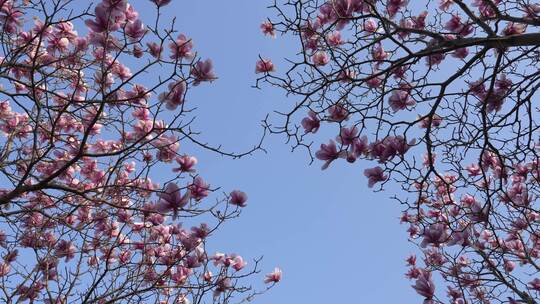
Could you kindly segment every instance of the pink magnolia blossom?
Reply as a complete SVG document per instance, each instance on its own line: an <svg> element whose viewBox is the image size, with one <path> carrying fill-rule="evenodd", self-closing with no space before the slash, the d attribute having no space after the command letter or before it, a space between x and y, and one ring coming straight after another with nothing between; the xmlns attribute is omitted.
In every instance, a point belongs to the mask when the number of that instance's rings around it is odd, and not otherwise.
<svg viewBox="0 0 540 304"><path fill-rule="evenodd" d="M101 33L107 30L112 31L116 30L120 28L119 24L111 21L110 17L110 13L104 5L99 5L95 7L95 19L93 20L91 19L85 20L85 23L92 32Z"/></svg>
<svg viewBox="0 0 540 304"><path fill-rule="evenodd" d="M369 151L369 146L367 136L364 135L363 137L357 138L354 139L352 145L352 154L354 155L354 159L364 155L367 155Z"/></svg>
<svg viewBox="0 0 540 304"><path fill-rule="evenodd" d="M335 31L328 34L327 39L329 45L334 46L338 46L344 43L343 39L342 41L341 33L339 31Z"/></svg>
<svg viewBox="0 0 540 304"><path fill-rule="evenodd" d="M397 90L392 93L392 94L389 99L389 104L394 112L399 112L397 111L403 110L410 106L414 106L416 103L410 96L408 91L404 90Z"/></svg>
<svg viewBox="0 0 540 304"><path fill-rule="evenodd" d="M162 50L162 46L158 44L155 42L150 42L152 43L147 43L148 50L151 56L155 57L156 58L160 58L161 56Z"/></svg>
<svg viewBox="0 0 540 304"><path fill-rule="evenodd" d="M384 50L381 44L376 44L373 48L371 54L373 58L373 60L378 61L382 61L388 58L389 54Z"/></svg>
<svg viewBox="0 0 540 304"><path fill-rule="evenodd" d="M365 20L363 25L364 29L364 31L371 33L375 33L377 31L378 27L377 21L371 18L366 20Z"/></svg>
<svg viewBox="0 0 540 304"><path fill-rule="evenodd" d="M342 154L342 153L337 150L337 146L333 140L330 140L328 144L321 144L320 149L315 153L316 158L320 160L325 161L324 165L322 166L322 170L323 170L327 169L330 164L330 163L339 158Z"/></svg>
<svg viewBox="0 0 540 304"><path fill-rule="evenodd" d="M376 183L385 181L388 177L384 175L384 171L381 167L377 166L377 167L365 169L364 171L364 175L368 178L368 188L372 188Z"/></svg>
<svg viewBox="0 0 540 304"><path fill-rule="evenodd" d="M159 160L166 163L170 163L177 156L177 152L179 148L179 142L177 137L171 135L171 136L162 135L152 144L157 148L156 157Z"/></svg>
<svg viewBox="0 0 540 304"><path fill-rule="evenodd" d="M504 267L505 271L510 272L512 272L515 268L515 263L511 261L507 260L505 261L504 262Z"/></svg>
<svg viewBox="0 0 540 304"><path fill-rule="evenodd" d="M193 168L197 163L198 162L197 158L193 156L184 155L179 157L175 159L178 164L181 167L175 168L173 168L173 172L195 172L195 169Z"/></svg>
<svg viewBox="0 0 540 304"><path fill-rule="evenodd" d="M75 257L76 249L75 245L70 241L62 240L61 239L55 249L56 256L60 258L65 257L65 260L68 261L73 258Z"/></svg>
<svg viewBox="0 0 540 304"><path fill-rule="evenodd" d="M173 213L173 218L176 218L180 209L182 209L189 201L191 195L190 191L186 191L182 196L180 188L176 184L172 183L168 183L165 187L164 191L159 194L159 200L156 205L156 211L163 213L166 213L172 211Z"/></svg>
<svg viewBox="0 0 540 304"><path fill-rule="evenodd" d="M454 1L452 0L439 0L439 8L444 11L448 11L448 10L454 3Z"/></svg>
<svg viewBox="0 0 540 304"><path fill-rule="evenodd" d="M219 280L218 279L217 287L215 288L213 296L216 298L220 296L223 292L225 292L231 288L231 282L229 278L223 278Z"/></svg>
<svg viewBox="0 0 540 304"><path fill-rule="evenodd" d="M386 9L388 13L391 18L395 16L397 12L406 6L408 2L408 0L387 0L386 7Z"/></svg>
<svg viewBox="0 0 540 304"><path fill-rule="evenodd" d="M448 233L446 225L440 223L436 223L438 224L433 224L426 228L423 234L423 239L420 246L424 248L428 245L432 245L437 246L446 242L448 237Z"/></svg>
<svg viewBox="0 0 540 304"><path fill-rule="evenodd" d="M232 266L234 270L239 271L244 268L247 264L243 259L242 257L237 255L236 257L235 255L233 261Z"/></svg>
<svg viewBox="0 0 540 304"><path fill-rule="evenodd" d="M317 66L324 66L329 63L330 59L329 55L326 52L322 51L318 51L314 53L312 57L313 64Z"/></svg>
<svg viewBox="0 0 540 304"><path fill-rule="evenodd" d="M8 275L11 270L11 267L9 263L1 262L0 263L0 277L4 277L4 276Z"/></svg>
<svg viewBox="0 0 540 304"><path fill-rule="evenodd" d="M366 80L366 83L369 88L378 88L382 84L382 80L383 81L381 76L377 76L379 77L370 77L370 78Z"/></svg>
<svg viewBox="0 0 540 304"><path fill-rule="evenodd" d="M168 84L169 92L164 92L159 95L159 100L165 103L167 109L174 110L180 105L184 102L184 95L186 91L186 86L185 82L180 80L176 82L172 82Z"/></svg>
<svg viewBox="0 0 540 304"><path fill-rule="evenodd" d="M133 41L136 41L143 37L146 32L146 30L143 23L142 23L140 19L138 19L133 22L128 23L128 24L125 29L125 32L129 39Z"/></svg>
<svg viewBox="0 0 540 304"><path fill-rule="evenodd" d="M195 80L193 84L195 86L199 85L202 82L212 81L216 79L218 79L217 78L213 70L213 64L210 58L206 60L197 62L191 71L191 75L195 78Z"/></svg>
<svg viewBox="0 0 540 304"><path fill-rule="evenodd" d="M493 17L497 14L496 13L490 4L489 4L484 0L473 0L472 3L473 6L478 7L478 9L480 13L483 17ZM501 2L501 0L492 0L493 5L495 5L495 6Z"/></svg>
<svg viewBox="0 0 540 304"><path fill-rule="evenodd" d="M426 19L428 16L428 11L423 11L417 16L412 18L414 24L414 28L417 29L425 29L426 25Z"/></svg>
<svg viewBox="0 0 540 304"><path fill-rule="evenodd" d="M301 124L305 131L305 133L316 133L320 126L320 121L318 118L316 113L312 111L308 111L308 116L302 119Z"/></svg>
<svg viewBox="0 0 540 304"><path fill-rule="evenodd" d="M273 72L275 71L275 67L271 60L269 59L259 59L256 64L255 73L259 74L260 73L268 73Z"/></svg>
<svg viewBox="0 0 540 304"><path fill-rule="evenodd" d="M456 49L452 54L453 57L461 59L465 59L468 55L469 53L468 48L458 48L460 49Z"/></svg>
<svg viewBox="0 0 540 304"><path fill-rule="evenodd" d="M412 145L414 145L415 139L408 142L406 140L403 136L389 136L381 140L374 142L370 145L370 154L373 158L378 159L380 163L384 163L390 160L396 156L404 156Z"/></svg>
<svg viewBox="0 0 540 304"><path fill-rule="evenodd" d="M529 287L532 289L538 291L536 292L540 292L540 279L538 278L536 278L534 279L528 283Z"/></svg>
<svg viewBox="0 0 540 304"><path fill-rule="evenodd" d="M171 53L170 58L173 59L177 60L184 59L188 59L192 58L193 54L192 52L193 44L193 43L190 38L189 40L184 34L180 34L175 41L170 43L169 46Z"/></svg>
<svg viewBox="0 0 540 304"><path fill-rule="evenodd" d="M195 200L199 201L207 196L208 196L210 188L209 189L210 186L199 176L198 176L194 178L193 183L187 188L191 191L191 195Z"/></svg>
<svg viewBox="0 0 540 304"><path fill-rule="evenodd" d="M328 108L329 118L332 121L337 122L341 122L348 119L350 113L349 112L346 108L339 104L334 104L336 105L333 105Z"/></svg>
<svg viewBox="0 0 540 304"><path fill-rule="evenodd" d="M406 18L408 19L401 19L399 23L399 25L401 28L410 29L414 27L414 21L410 18ZM400 31L397 36L401 39L405 39L410 36L410 32L405 30L404 31Z"/></svg>
<svg viewBox="0 0 540 304"><path fill-rule="evenodd" d="M272 273L267 274L265 279L264 282L268 284L269 283L277 283L281 281L282 277L282 271L281 269L276 267Z"/></svg>
<svg viewBox="0 0 540 304"><path fill-rule="evenodd" d="M271 37L274 38L276 37L276 33L273 24L269 21L264 21L260 26L262 33Z"/></svg>
<svg viewBox="0 0 540 304"><path fill-rule="evenodd" d="M230 195L229 203L240 207L246 207L247 205L247 194L244 192L237 190L235 190L231 192Z"/></svg>
<svg viewBox="0 0 540 304"><path fill-rule="evenodd" d="M352 69L346 69L341 71L338 77L343 83L351 83L357 76L358 75L356 71Z"/></svg>
<svg viewBox="0 0 540 304"><path fill-rule="evenodd" d="M460 16L455 14L453 14L449 21L445 24L445 29L449 30L451 32L458 34L461 32L464 26Z"/></svg>
<svg viewBox="0 0 540 304"><path fill-rule="evenodd" d="M424 297L428 299L431 299L434 295L435 289L435 285L433 281L432 280L431 272L430 272L426 270L420 270L420 274L414 285L412 286L417 292L419 294Z"/></svg>
<svg viewBox="0 0 540 304"><path fill-rule="evenodd" d="M506 36L516 35L523 34L526 30L526 24L515 23L513 22L509 22L505 28L503 30L503 35Z"/></svg>
<svg viewBox="0 0 540 304"><path fill-rule="evenodd" d="M344 145L351 145L355 140L358 136L358 130L355 125L354 127L346 128L341 128L340 133L336 138L336 141Z"/></svg>
<svg viewBox="0 0 540 304"><path fill-rule="evenodd" d="M134 47L133 45L132 55L136 58L140 58L144 56L144 52L142 48L140 46L136 45Z"/></svg>

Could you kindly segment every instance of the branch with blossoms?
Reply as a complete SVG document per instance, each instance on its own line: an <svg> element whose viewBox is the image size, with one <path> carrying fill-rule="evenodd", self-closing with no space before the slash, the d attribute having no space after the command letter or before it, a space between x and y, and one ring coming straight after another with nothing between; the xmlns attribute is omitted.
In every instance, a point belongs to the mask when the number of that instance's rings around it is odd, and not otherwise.
<svg viewBox="0 0 540 304"><path fill-rule="evenodd" d="M245 153L231 153L205 143L192 128L195 112L188 101L190 89L210 83L217 79L210 59L203 60L195 53L193 40L175 30L175 20L164 21L160 12L171 0L150 1L155 11L143 17L127 0L105 0L83 7L76 1L0 0L0 96L0 179L0 294L6 303L36 302L51 303L199 303L203 302L226 303L254 297L282 279L275 271L266 278L267 287L256 288L246 284L248 278L260 272L258 258L251 266L238 254L207 253L206 245L212 235L226 222L239 216L247 201L247 194L238 190L220 195L197 172L197 157L182 153L181 144L192 145L234 158L245 156L261 149L261 143Z"/></svg>
<svg viewBox="0 0 540 304"><path fill-rule="evenodd" d="M369 186L381 190L390 183L397 184L402 191L394 197L405 207L401 220L407 226L410 237L420 248L423 259L409 258L407 277L414 281L414 288L427 304L440 303L537 303L540 296L540 219L538 155L538 108L534 103L539 85L540 5L531 1L467 0L414 1L400 0L277 0L270 6L276 16L260 25L263 34L296 40L298 53L287 58L288 66L276 66L267 58L257 63L258 78L256 86L268 85L281 88L296 99L295 104L264 120L270 132L284 135L293 146L306 148L311 158L321 161L324 169L344 162L361 165Z"/></svg>

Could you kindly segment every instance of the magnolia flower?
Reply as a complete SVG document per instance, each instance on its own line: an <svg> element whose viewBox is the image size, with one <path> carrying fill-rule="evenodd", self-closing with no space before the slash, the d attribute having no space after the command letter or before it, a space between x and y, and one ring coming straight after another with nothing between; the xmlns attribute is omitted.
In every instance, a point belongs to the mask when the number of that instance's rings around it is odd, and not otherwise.
<svg viewBox="0 0 540 304"><path fill-rule="evenodd" d="M411 140L408 144L403 136L388 136L382 140L376 141L370 145L370 153L373 158L379 159L379 163L383 163L391 159L397 155L403 156L415 142L415 140Z"/></svg>
<svg viewBox="0 0 540 304"><path fill-rule="evenodd" d="M328 34L327 39L328 43L332 46L338 46L344 43L341 37L341 33L339 31L335 31Z"/></svg>
<svg viewBox="0 0 540 304"><path fill-rule="evenodd" d="M420 270L420 274L416 282L412 287L416 290L419 295L426 297L424 298L430 299L434 296L435 288L434 282L432 281L431 272L430 272L426 270Z"/></svg>
<svg viewBox="0 0 540 304"><path fill-rule="evenodd" d="M371 33L375 33L377 30L378 26L377 21L371 18L370 18L365 21L364 22L364 31Z"/></svg>
<svg viewBox="0 0 540 304"><path fill-rule="evenodd" d="M328 110L329 115L329 119L336 122L341 122L348 119L349 113L349 111L343 106L339 104L336 104L329 107Z"/></svg>
<svg viewBox="0 0 540 304"><path fill-rule="evenodd" d="M246 203L247 199L247 195L245 192L237 190L235 190L230 193L230 197L229 202L230 204L235 205L241 207L246 207L247 205Z"/></svg>
<svg viewBox="0 0 540 304"><path fill-rule="evenodd" d="M448 237L448 234L446 225L441 223L436 223L438 224L433 224L426 228L423 234L424 239L422 241L420 245L423 248L430 244L435 245L433 246L438 246L446 241Z"/></svg>
<svg viewBox="0 0 540 304"><path fill-rule="evenodd" d="M260 59L256 64L255 73L259 74L260 73L266 73L273 72L275 71L275 67L271 60L269 59Z"/></svg>
<svg viewBox="0 0 540 304"><path fill-rule="evenodd" d="M203 274L203 278L205 282L211 282L211 281L213 277L213 273L211 271L207 271Z"/></svg>
<svg viewBox="0 0 540 304"><path fill-rule="evenodd" d="M460 32L463 28L464 25L462 21L461 22L461 18L459 15L453 14L449 21L447 21L444 27L446 29L451 32L456 33L460 33Z"/></svg>
<svg viewBox="0 0 540 304"><path fill-rule="evenodd" d="M408 0L388 0L386 3L386 7L388 14L391 18L395 16L397 12L406 6L408 2Z"/></svg>
<svg viewBox="0 0 540 304"><path fill-rule="evenodd" d="M156 205L156 211L163 213L166 213L173 210L173 218L176 219L179 210L185 206L189 201L191 195L190 191L186 191L182 196L180 189L176 184L172 183L168 183L165 187L164 191L159 194L159 200Z"/></svg>
<svg viewBox="0 0 540 304"><path fill-rule="evenodd" d="M195 79L194 83L192 84L195 86L199 85L201 82L212 81L218 78L216 76L214 73L213 68L213 64L210 58L206 60L197 62L193 68L191 70L191 74Z"/></svg>
<svg viewBox="0 0 540 304"><path fill-rule="evenodd" d="M184 102L184 95L186 91L186 86L185 82L180 80L181 81L173 82L169 83L168 87L169 91L161 93L158 97L160 101L165 103L167 109L174 110L180 105Z"/></svg>
<svg viewBox="0 0 540 304"><path fill-rule="evenodd" d="M413 15L412 19L414 24L414 28L417 29L424 29L426 25L426 23L425 21L429 13L426 11L422 11L419 15L415 17Z"/></svg>
<svg viewBox="0 0 540 304"><path fill-rule="evenodd" d="M10 272L11 268L9 263L1 262L0 263L0 277L6 276Z"/></svg>
<svg viewBox="0 0 540 304"><path fill-rule="evenodd" d="M450 6L454 4L454 1L452 0L440 0L439 3L439 8L444 11L447 11L450 7Z"/></svg>
<svg viewBox="0 0 540 304"><path fill-rule="evenodd" d="M191 51L193 47L193 43L192 40L187 38L184 34L180 34L175 41L170 43L169 46L171 53L170 58L173 59L177 60L182 59L188 59L192 57L193 55Z"/></svg>
<svg viewBox="0 0 540 304"><path fill-rule="evenodd" d="M281 269L276 267L273 272L270 273L266 275L266 277L264 281L266 283L277 283L281 281L282 277L282 271Z"/></svg>
<svg viewBox="0 0 540 304"><path fill-rule="evenodd" d="M381 76L377 76L379 77L372 77L367 80L366 81L367 86L370 88L375 88L379 87L382 83L383 80Z"/></svg>
<svg viewBox="0 0 540 304"><path fill-rule="evenodd" d="M101 33L107 30L114 31L120 28L120 26L118 23L110 22L112 21L108 18L110 14L108 13L106 8L102 5L97 5L95 8L95 19L93 20L89 19L84 22L90 30L97 33Z"/></svg>
<svg viewBox="0 0 540 304"><path fill-rule="evenodd" d="M265 36L266 35L267 35L273 38L277 37L276 36L276 35L273 25L270 21L264 21L260 26L261 30Z"/></svg>
<svg viewBox="0 0 540 304"><path fill-rule="evenodd" d="M318 130L320 126L320 120L318 119L317 114L313 111L308 111L308 116L302 119L301 124L305 131L305 133L316 133Z"/></svg>
<svg viewBox="0 0 540 304"><path fill-rule="evenodd" d="M528 283L529 287L539 292L540 292L540 279L538 278L536 278Z"/></svg>
<svg viewBox="0 0 540 304"><path fill-rule="evenodd" d="M173 172L195 172L195 169L192 168L197 164L197 160L198 159L193 156L184 155L179 157L175 159L178 164L181 167L173 168Z"/></svg>
<svg viewBox="0 0 540 304"><path fill-rule="evenodd" d="M409 106L412 106L416 104L416 103L410 96L407 90L398 90L394 91L389 99L389 104L394 112L397 112L401 110L405 109Z"/></svg>
<svg viewBox="0 0 540 304"><path fill-rule="evenodd" d="M320 146L320 150L316 152L315 157L316 155L316 158L325 162L322 167L322 171L323 170L327 169L331 162L335 160L340 157L341 153L339 152L338 151L335 143L334 140L330 140L328 144L321 144Z"/></svg>
<svg viewBox="0 0 540 304"><path fill-rule="evenodd" d="M143 23L142 23L140 19L138 19L133 22L128 23L128 24L125 29L125 32L131 41L136 41L141 38L143 37L146 32L146 30Z"/></svg>
<svg viewBox="0 0 540 304"><path fill-rule="evenodd" d="M366 137L365 135L360 138L355 138L352 144L352 150L355 158L356 158L362 155L367 155L369 150L369 148L367 136Z"/></svg>
<svg viewBox="0 0 540 304"><path fill-rule="evenodd" d="M336 138L336 140L340 143L344 145L351 145L357 137L358 135L358 129L355 127L357 126L353 126L349 128L341 128L340 133Z"/></svg>
<svg viewBox="0 0 540 304"><path fill-rule="evenodd" d="M379 43L373 47L373 48L371 53L374 61L381 61L386 59L387 57L388 59L388 53L384 51L384 50L381 44Z"/></svg>
<svg viewBox="0 0 540 304"><path fill-rule="evenodd" d="M62 240L60 240L57 245L55 249L55 253L57 257L62 258L60 257L65 257L65 260L68 261L73 258L75 257L76 248L74 244L70 241Z"/></svg>
<svg viewBox="0 0 540 304"><path fill-rule="evenodd" d="M381 167L377 166L378 167L370 168L364 170L364 174L368 179L368 188L372 188L376 183L386 181L387 177L388 176L384 175L384 171Z"/></svg>
<svg viewBox="0 0 540 304"><path fill-rule="evenodd" d="M247 264L247 262L245 262L241 256L235 256L232 263L232 268L237 271L239 271L244 268Z"/></svg>
<svg viewBox="0 0 540 304"><path fill-rule="evenodd" d="M217 283L217 285L213 293L214 298L216 298L220 296L223 292L225 292L231 288L231 283L229 278L221 278Z"/></svg>
<svg viewBox="0 0 540 304"><path fill-rule="evenodd" d="M514 269L516 264L514 262L507 260L505 260L504 263L504 267L505 271L510 272L512 272Z"/></svg>
<svg viewBox="0 0 540 304"><path fill-rule="evenodd" d="M315 66L323 66L329 63L330 59L327 53L323 51L318 51L312 56L312 60Z"/></svg>
<svg viewBox="0 0 540 304"><path fill-rule="evenodd" d="M147 43L148 50L151 56L155 57L156 58L160 58L162 50L162 49L161 45L160 45L155 42L150 42L152 43Z"/></svg>
<svg viewBox="0 0 540 304"><path fill-rule="evenodd" d="M458 48L460 49L456 49L451 55L452 56L459 59L465 59L469 54L469 52L467 48Z"/></svg>
<svg viewBox="0 0 540 304"><path fill-rule="evenodd" d="M193 182L189 187L190 192L191 190L191 195L194 199L198 201L208 196L210 187L200 176L196 176L198 177L195 177Z"/></svg>

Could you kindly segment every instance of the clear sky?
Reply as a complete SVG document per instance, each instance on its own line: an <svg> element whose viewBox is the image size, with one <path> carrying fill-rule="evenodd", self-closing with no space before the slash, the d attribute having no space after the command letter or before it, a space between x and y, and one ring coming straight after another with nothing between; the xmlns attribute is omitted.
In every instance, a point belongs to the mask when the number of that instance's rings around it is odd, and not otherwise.
<svg viewBox="0 0 540 304"><path fill-rule="evenodd" d="M249 259L263 255L262 270L268 273L276 265L283 269L283 281L275 288L254 301L259 304L294 303L413 303L421 300L410 287L412 283L404 278L405 267L404 258L416 248L407 242L406 226L399 226L400 205L388 197L400 190L389 185L385 193L373 193L367 186L367 182L362 173L365 164L348 165L344 162L337 162L323 173L318 162L310 166L308 155L302 151L291 152L281 136L267 137L264 147L269 151L238 160L229 159L185 145L181 147L186 153L192 153L199 158L198 172L210 183L227 191L238 188L247 192L249 196L248 206L240 218L229 223L210 239L210 246L225 252L236 252ZM275 88L253 89L255 63L259 55L272 58L278 69L284 69L283 57L294 55L294 42L283 38L271 39L260 34L259 25L272 12L266 8L270 0L199 0L195 1L174 1L164 9L167 15L177 17L177 29L193 39L199 55L213 59L219 80L210 85L205 84L191 91L188 102L198 107L195 128L203 132L200 138L214 144L222 144L225 150L246 151L257 142L262 132L260 122L268 112L296 102ZM154 10L144 9L149 1L131 1L144 18Z"/></svg>

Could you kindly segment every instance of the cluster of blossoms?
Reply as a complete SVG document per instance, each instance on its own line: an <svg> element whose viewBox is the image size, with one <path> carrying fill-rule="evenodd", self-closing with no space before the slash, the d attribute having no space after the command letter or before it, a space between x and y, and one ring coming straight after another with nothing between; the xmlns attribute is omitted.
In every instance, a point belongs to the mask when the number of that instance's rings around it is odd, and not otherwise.
<svg viewBox="0 0 540 304"><path fill-rule="evenodd" d="M489 193L502 186L504 190L497 197L487 198L483 195L466 193L456 186L459 176L447 173L443 178L417 185L421 198L417 205L418 213L403 212L401 221L408 224L410 236L421 240L420 246L424 249L424 267L419 267L415 257L410 257L407 263L410 267L406 277L416 280L414 287L426 299L425 303L440 303L435 300L435 286L430 273L436 271L442 273L446 281L453 283L448 288L447 293L451 303L467 303L467 296L482 303L491 303L491 294L496 286L493 279L497 274L515 282L517 290L529 290L508 298L510 303L517 303L521 300L532 300L540 292L539 279L522 277L521 273L535 273L540 257L540 238L538 234L540 227L540 215L535 186L540 178L540 172L537 160L508 168L501 163L496 154L487 152L482 157L481 165L472 164L463 170L473 184ZM485 267L493 273L482 273ZM487 257L482 261L478 256ZM509 213L512 217L502 217Z"/></svg>
<svg viewBox="0 0 540 304"><path fill-rule="evenodd" d="M290 66L281 73L265 73L256 81L284 89L288 95L298 99L289 109L279 109L276 120L266 124L271 132L285 135L294 148L306 147L311 155L317 136L334 134L335 138L324 142L313 154L326 168L340 158L358 165L357 158L378 163L363 170L370 188L381 182L379 190L392 179L406 192L395 197L406 209L402 217L411 238L416 241L424 257L422 266L413 256L408 261L409 271L406 276L414 281L413 287L424 299L424 304L509 303L537 303L540 296L539 237L538 168L538 109L534 106L538 85L538 57L540 5L530 1L465 0L414 1L398 0L299 0L276 2L277 21L265 21L261 27L264 34L298 37L298 56L287 57Z"/></svg>
<svg viewBox="0 0 540 304"><path fill-rule="evenodd" d="M0 72L3 99L0 103L0 165L3 183L0 192L0 274L3 297L7 302L80 303L118 303L140 301L162 303L196 303L207 300L225 303L238 296L250 297L259 292L243 285L244 278L258 272L258 260L251 267L239 254L208 254L206 250L208 239L223 222L238 216L247 204L247 196L243 191L235 190L212 202L209 198L214 190L197 172L197 158L183 153L181 144L198 144L185 122L190 120L186 96L191 88L217 79L211 61L196 57L193 41L185 35L145 25L142 16L125 0L104 0L77 15L76 1L61 2L4 0L0 2L2 48ZM157 15L148 24L159 25L160 9L172 1L153 0ZM266 276L267 288L281 280L281 271L277 269ZM75 30L75 24L85 24L84 35ZM143 74L158 72L160 77L145 79ZM131 67L127 64L135 59L141 64ZM199 144L203 148L217 149Z"/></svg>
<svg viewBox="0 0 540 304"><path fill-rule="evenodd" d="M340 129L340 133L336 136L336 140L330 140L328 144L321 144L319 149L315 154L316 158L325 162L322 169L325 169L334 161L340 158L345 159L350 163L354 163L359 158L363 158L376 160L380 163L385 163L390 161L396 157L403 158L409 149L415 144L414 140L408 141L402 136L388 136L383 139L368 143L368 139L366 135L361 136L356 126L347 127L343 126ZM302 125L306 133L316 133L320 127L321 121L315 112L311 111L307 117L303 118ZM347 120L349 115L348 111L339 106L333 106L328 110L328 114L324 119L331 122L339 121L340 122ZM382 167L375 167L364 171L365 176L369 179L369 187L373 187L375 183L384 181L388 178L383 172Z"/></svg>

